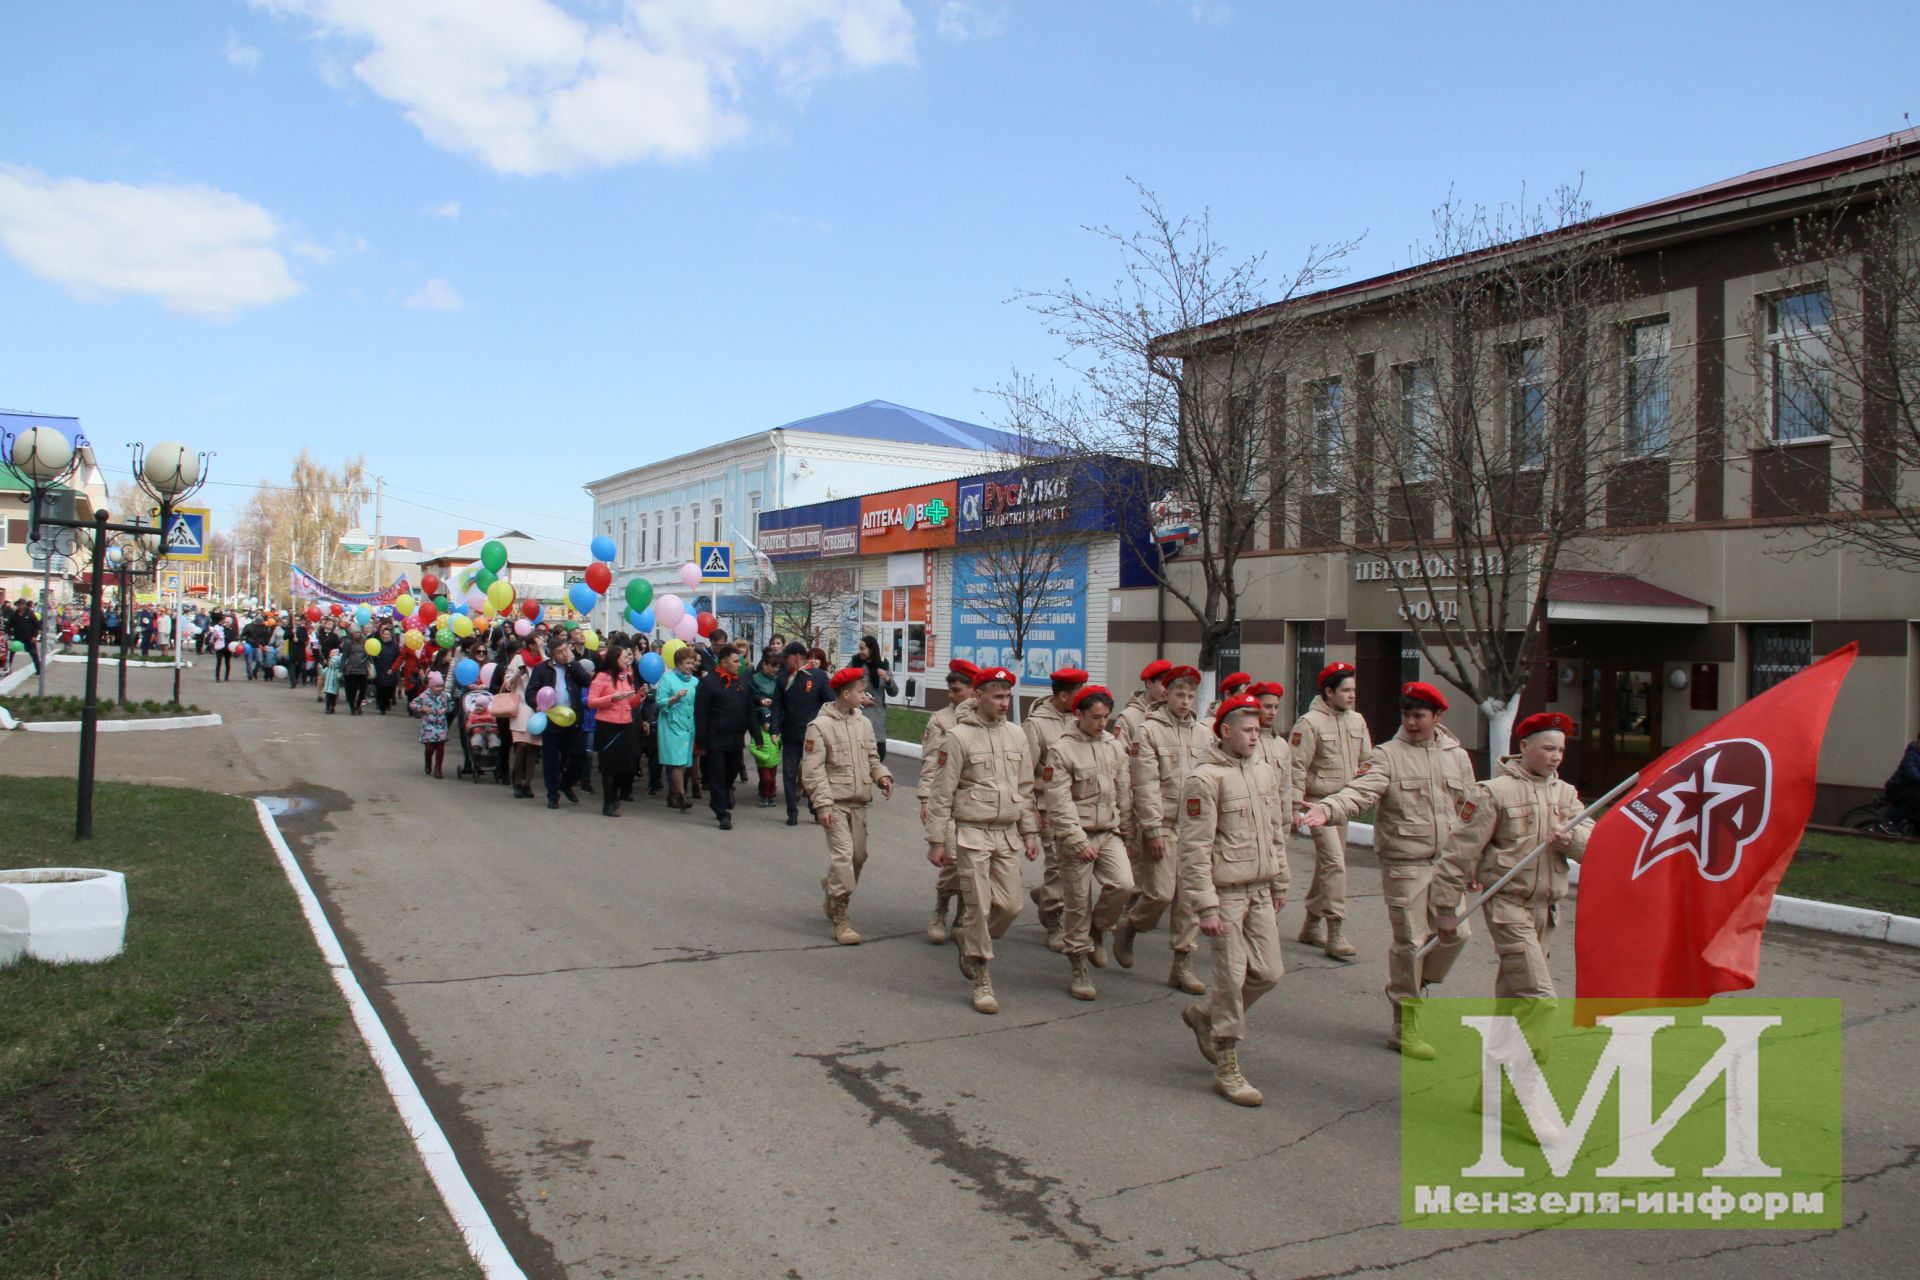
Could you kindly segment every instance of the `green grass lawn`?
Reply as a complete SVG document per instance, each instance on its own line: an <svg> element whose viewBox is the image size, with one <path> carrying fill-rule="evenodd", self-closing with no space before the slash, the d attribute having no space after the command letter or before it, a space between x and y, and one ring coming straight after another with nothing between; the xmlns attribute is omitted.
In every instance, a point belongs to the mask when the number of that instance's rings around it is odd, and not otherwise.
<svg viewBox="0 0 1920 1280"><path fill-rule="evenodd" d="M888 737L917 744L921 741L930 712L910 708L889 705L886 709L886 725Z"/></svg>
<svg viewBox="0 0 1920 1280"><path fill-rule="evenodd" d="M69 696L12 694L0 698L0 706L4 706L14 718L23 722L52 721L79 721L82 717L84 698ZM99 702L101 719L139 719L204 715L204 711L195 705L153 700L119 702L108 696Z"/></svg>
<svg viewBox="0 0 1920 1280"><path fill-rule="evenodd" d="M117 1280L476 1276L317 950L294 898L246 800L183 790L105 783L95 795L95 840L72 841L72 780L0 778L6 866L102 866L126 873L130 906L127 951L107 964L56 967L28 960L0 971L0 1277Z"/></svg>
<svg viewBox="0 0 1920 1280"><path fill-rule="evenodd" d="M1920 916L1920 843L1906 842L1811 831L1806 833L1779 890L1787 895L1892 912L1909 916Z"/></svg>

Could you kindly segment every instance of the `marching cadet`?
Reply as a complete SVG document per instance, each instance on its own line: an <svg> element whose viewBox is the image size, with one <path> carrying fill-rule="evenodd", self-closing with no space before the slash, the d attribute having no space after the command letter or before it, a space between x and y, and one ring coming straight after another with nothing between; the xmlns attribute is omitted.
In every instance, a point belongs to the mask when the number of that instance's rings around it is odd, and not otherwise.
<svg viewBox="0 0 1920 1280"><path fill-rule="evenodd" d="M924 828L929 817L928 796L938 751L962 710L972 698L972 680L980 668L968 660L955 659L950 661L946 681L949 703L929 717L922 739L922 766L918 790L921 822ZM960 895L955 865L950 861L938 870L936 881L936 907L929 920L926 931L929 942L942 945L950 940L951 930L948 921L948 908L953 905L957 917Z"/></svg>
<svg viewBox="0 0 1920 1280"><path fill-rule="evenodd" d="M1289 882L1285 834L1294 809L1289 774L1271 764L1261 751L1260 700L1250 695L1237 695L1224 700L1212 726L1216 741L1186 779L1178 822L1180 894L1209 941L1213 966L1208 998L1184 1007L1180 1017L1194 1034L1201 1053L1214 1067L1213 1090L1233 1103L1249 1107L1260 1106L1264 1096L1242 1076L1236 1048L1246 1035L1246 1012L1263 995L1274 988L1284 972L1277 919Z"/></svg>
<svg viewBox="0 0 1920 1280"><path fill-rule="evenodd" d="M1373 747L1366 720L1354 707L1357 696L1357 670L1350 664L1338 661L1323 668L1317 679L1319 694L1309 709L1296 720L1291 734L1293 790L1310 802L1335 793L1349 784ZM1321 948L1333 959L1352 960L1357 948L1343 936L1346 907L1346 825L1339 821L1315 829L1312 836L1316 856L1305 902L1306 917L1297 940Z"/></svg>
<svg viewBox="0 0 1920 1280"><path fill-rule="evenodd" d="M928 798L928 860L937 868L954 859L964 907L956 930L961 972L972 984L974 1009L985 1014L999 1012L988 967L993 955L992 940L1001 937L1022 910L1022 878L1016 855L1034 860L1040 852L1034 790L1036 776L1024 733L1005 719L1017 677L1005 667L983 668L974 679L974 699L958 717L936 757L934 778Z"/></svg>
<svg viewBox="0 0 1920 1280"><path fill-rule="evenodd" d="M1574 723L1561 713L1539 713L1522 720L1517 731L1521 752L1501 760L1498 775L1473 789L1435 873L1430 895L1435 930L1444 942L1451 942L1461 925L1455 913L1467 884L1490 885L1543 841L1547 850L1484 903L1484 919L1498 959L1494 998L1547 1003L1531 1006L1528 1012L1543 1012L1557 996L1548 963L1557 904L1568 892L1567 859L1582 857L1594 820L1582 817L1583 806L1574 787L1557 776Z"/></svg>
<svg viewBox="0 0 1920 1280"><path fill-rule="evenodd" d="M1113 927L1125 909L1134 884L1121 830L1131 817L1130 761L1125 747L1105 729L1113 711L1113 695L1102 686L1087 684L1073 696L1073 722L1049 747L1041 771L1044 826L1061 861L1064 948L1071 965L1070 995L1088 1001L1097 996L1088 965L1105 966L1103 932Z"/></svg>
<svg viewBox="0 0 1920 1280"><path fill-rule="evenodd" d="M1292 756L1289 738L1281 732L1278 722L1285 694L1285 687L1278 682L1261 682L1250 685L1245 691L1246 695L1256 699L1260 714L1259 718L1260 732L1257 751L1263 759L1279 771L1281 783L1286 787L1290 796L1298 797L1293 788ZM1290 809L1288 816L1289 828L1295 816Z"/></svg>
<svg viewBox="0 0 1920 1280"><path fill-rule="evenodd" d="M1023 727L1036 771L1036 795L1038 791L1038 772L1049 748L1068 728L1073 696L1090 678L1086 671L1073 668L1055 669L1050 678L1050 696L1036 705L1027 717ZM1044 859L1043 882L1029 893L1045 930L1047 948L1059 954L1066 949L1062 929L1063 895L1060 885L1062 870L1059 855L1043 822L1039 833Z"/></svg>
<svg viewBox="0 0 1920 1280"><path fill-rule="evenodd" d="M1199 940L1193 917L1177 892L1177 850L1173 843L1182 790L1193 765L1212 745L1207 729L1193 715L1201 674L1192 666L1176 666L1161 674L1165 700L1145 717L1139 740L1132 745L1131 772L1134 822L1141 852L1133 867L1136 893L1125 918L1115 928L1112 956L1124 969L1133 967L1135 935L1155 929L1163 913L1171 906L1170 932L1173 957L1167 984L1194 995L1206 990L1192 970L1190 957Z"/></svg>
<svg viewBox="0 0 1920 1280"><path fill-rule="evenodd" d="M851 899L868 856L866 811L874 784L890 799L893 788L892 776L879 757L872 727L861 706L865 668L853 666L830 676L834 698L807 727L801 764L802 785L817 822L824 828L829 852L829 869L822 881L827 919L831 922L836 943L857 946L862 940L847 917Z"/></svg>
<svg viewBox="0 0 1920 1280"><path fill-rule="evenodd" d="M1400 699L1401 728L1394 738L1372 750L1347 786L1308 805L1303 819L1310 828L1345 822L1370 805L1376 805L1375 852L1380 862L1384 898L1392 930L1386 991L1393 1010L1393 1027L1386 1044L1409 1057L1427 1061L1437 1056L1434 1047L1419 1035L1412 1011L1403 1011L1402 1001L1417 997L1425 984L1443 981L1471 932L1463 921L1455 938L1441 942L1421 960L1417 955L1437 916L1429 897L1437 860L1446 849L1474 783L1471 761L1456 737L1439 722L1449 703L1431 684L1413 681L1403 686Z"/></svg>
<svg viewBox="0 0 1920 1280"><path fill-rule="evenodd" d="M1140 730L1148 713L1164 701L1165 693L1161 679L1173 664L1163 659L1156 659L1145 666L1140 674L1141 687L1129 702L1126 708L1110 719L1109 730L1129 749L1138 739Z"/></svg>
<svg viewBox="0 0 1920 1280"><path fill-rule="evenodd" d="M1200 718L1203 723L1211 723L1221 706L1230 698L1249 691L1254 681L1249 673L1243 671L1229 674L1221 679L1218 690L1218 696Z"/></svg>

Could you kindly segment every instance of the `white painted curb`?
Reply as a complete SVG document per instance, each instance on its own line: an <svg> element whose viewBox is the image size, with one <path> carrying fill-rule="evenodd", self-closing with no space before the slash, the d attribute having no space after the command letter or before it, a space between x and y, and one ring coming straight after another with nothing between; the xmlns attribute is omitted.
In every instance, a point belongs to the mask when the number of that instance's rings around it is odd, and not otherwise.
<svg viewBox="0 0 1920 1280"><path fill-rule="evenodd" d="M886 742L886 748L889 755L897 755L907 758L918 760L922 758L922 751L920 743L888 738Z"/></svg>
<svg viewBox="0 0 1920 1280"><path fill-rule="evenodd" d="M209 727L218 727L224 723L218 713L199 716L154 718L139 720L98 720L96 727L99 732L157 731ZM0 728L18 728L27 732L79 733L82 728L82 721L31 722L11 724L12 717L0 709Z"/></svg>
<svg viewBox="0 0 1920 1280"><path fill-rule="evenodd" d="M489 1280L525 1280L525 1275L511 1255L463 1171L451 1147L350 966L342 948L304 874L266 805L255 799L256 815L297 897L317 943L379 1069L403 1121L471 1254Z"/></svg>
<svg viewBox="0 0 1920 1280"><path fill-rule="evenodd" d="M13 672L0 679L0 695L11 693L32 676L34 672L31 662L23 661L18 664Z"/></svg>
<svg viewBox="0 0 1920 1280"><path fill-rule="evenodd" d="M175 664L170 660L141 659L129 657L127 665L131 669L150 669L170 671L174 669ZM70 654L63 653L52 655L48 660L52 662L73 663L84 663L88 660L84 654ZM117 655L110 654L103 645L100 661L103 667L118 664ZM187 660L181 665L185 668L191 668L196 664L191 660Z"/></svg>

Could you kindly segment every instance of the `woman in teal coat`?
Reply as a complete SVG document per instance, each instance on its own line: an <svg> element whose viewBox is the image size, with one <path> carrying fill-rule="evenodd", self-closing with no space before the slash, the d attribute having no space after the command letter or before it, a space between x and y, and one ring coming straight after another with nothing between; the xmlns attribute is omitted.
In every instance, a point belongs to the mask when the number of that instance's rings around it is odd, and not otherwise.
<svg viewBox="0 0 1920 1280"><path fill-rule="evenodd" d="M685 794L685 771L692 765L695 727L695 700L698 683L699 656L691 646L683 646L675 658L674 669L664 674L658 683L656 697L659 708L657 730L659 758L668 775L669 805L683 810L692 807Z"/></svg>

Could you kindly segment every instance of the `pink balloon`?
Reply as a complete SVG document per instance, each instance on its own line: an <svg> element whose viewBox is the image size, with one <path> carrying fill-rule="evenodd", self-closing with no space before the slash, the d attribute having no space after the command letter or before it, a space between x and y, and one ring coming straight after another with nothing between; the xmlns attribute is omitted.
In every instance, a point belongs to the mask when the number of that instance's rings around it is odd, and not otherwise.
<svg viewBox="0 0 1920 1280"><path fill-rule="evenodd" d="M654 603L655 618L658 625L663 629L672 630L686 614L685 604L678 595L666 594L658 598Z"/></svg>
<svg viewBox="0 0 1920 1280"><path fill-rule="evenodd" d="M536 695L535 700L537 709L543 711L549 709L555 701L555 690L551 685L541 689Z"/></svg>
<svg viewBox="0 0 1920 1280"><path fill-rule="evenodd" d="M524 638L532 634L533 624L525 618L521 618L514 623L514 631L517 637Z"/></svg>
<svg viewBox="0 0 1920 1280"><path fill-rule="evenodd" d="M497 662L488 662L480 669L480 684L490 686L497 667Z"/></svg>
<svg viewBox="0 0 1920 1280"><path fill-rule="evenodd" d="M475 587L471 587L466 594L465 600L470 610L476 613L483 613L488 602L485 593Z"/></svg>
<svg viewBox="0 0 1920 1280"><path fill-rule="evenodd" d="M674 635L684 642L691 643L699 636L696 620L690 615L683 614L681 618L672 628Z"/></svg>
<svg viewBox="0 0 1920 1280"><path fill-rule="evenodd" d="M680 567L680 576L683 583L689 590L697 590L701 583L701 571L697 562L688 562Z"/></svg>

